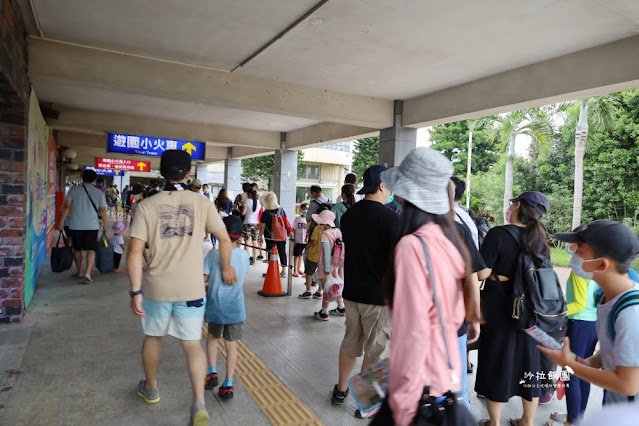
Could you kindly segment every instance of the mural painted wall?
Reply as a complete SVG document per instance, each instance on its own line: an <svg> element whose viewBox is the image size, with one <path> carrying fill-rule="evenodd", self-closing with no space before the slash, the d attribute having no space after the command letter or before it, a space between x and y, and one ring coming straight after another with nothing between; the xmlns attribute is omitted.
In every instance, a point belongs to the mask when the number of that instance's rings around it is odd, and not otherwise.
<svg viewBox="0 0 639 426"><path fill-rule="evenodd" d="M28 123L27 189L27 212L25 258L25 274L24 279L25 293L25 308L29 305L35 291L35 286L40 273L41 267L46 258L47 248L48 207L49 201L47 190L49 150L49 130L41 113L35 92L31 90Z"/></svg>

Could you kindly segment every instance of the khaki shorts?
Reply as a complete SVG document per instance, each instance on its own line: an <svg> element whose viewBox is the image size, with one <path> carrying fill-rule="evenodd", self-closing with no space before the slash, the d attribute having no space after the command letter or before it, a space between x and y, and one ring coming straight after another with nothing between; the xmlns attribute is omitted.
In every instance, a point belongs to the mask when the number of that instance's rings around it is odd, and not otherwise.
<svg viewBox="0 0 639 426"><path fill-rule="evenodd" d="M345 336L341 346L341 351L350 356L355 357L360 357L364 354L364 362L376 364L390 355L391 319L390 312L386 306L370 305L344 300L346 311L346 318L345 322L346 328Z"/></svg>
<svg viewBox="0 0 639 426"><path fill-rule="evenodd" d="M208 323L208 330L211 335L216 339L220 339L222 337L227 341L234 341L241 340L243 332L243 321L242 323L230 324L224 325Z"/></svg>

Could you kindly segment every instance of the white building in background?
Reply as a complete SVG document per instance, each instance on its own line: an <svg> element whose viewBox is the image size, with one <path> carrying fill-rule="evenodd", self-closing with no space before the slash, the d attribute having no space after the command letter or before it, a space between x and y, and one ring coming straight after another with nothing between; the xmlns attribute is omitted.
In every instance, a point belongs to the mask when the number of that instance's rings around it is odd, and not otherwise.
<svg viewBox="0 0 639 426"><path fill-rule="evenodd" d="M296 189L296 203L309 201L311 185L317 185L321 187L325 196L334 201L339 195L346 174L350 172L352 164L352 158L353 140L330 145L326 145L303 150L302 172L298 174ZM204 183L208 183L213 194L217 195L220 189L224 187L224 163L220 162L198 167L197 175ZM238 194L230 194L231 198Z"/></svg>
<svg viewBox="0 0 639 426"><path fill-rule="evenodd" d="M352 141L346 141L335 144L316 147L302 150L303 154L303 168L302 173L299 173L297 181L296 202L300 203L305 201L309 201L310 193L310 186L317 185L321 187L325 196L334 201L340 194L341 187L343 183L345 175L350 172L352 164Z"/></svg>

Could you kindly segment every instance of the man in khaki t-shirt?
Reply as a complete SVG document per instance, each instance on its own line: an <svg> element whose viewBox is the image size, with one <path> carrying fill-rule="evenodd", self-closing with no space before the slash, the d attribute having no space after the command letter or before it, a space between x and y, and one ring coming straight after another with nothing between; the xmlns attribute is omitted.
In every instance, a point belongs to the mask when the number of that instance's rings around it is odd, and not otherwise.
<svg viewBox="0 0 639 426"><path fill-rule="evenodd" d="M127 263L131 285L131 307L134 315L141 317L145 339L142 351L142 358L146 379L139 382L137 393L148 403L156 403L160 401L156 377L157 369L160 359L162 337L168 334L180 339L187 357L187 363L193 388L193 405L191 409L191 422L195 425L207 425L209 417L204 405L204 385L206 373L206 358L200 342L203 324L205 289L203 279L203 264L202 235L206 232L212 233L219 241L223 281L228 285L233 285L237 280L236 271L230 266L231 242L224 224L213 203L200 195L189 191L186 181L190 173L191 158L185 151L168 150L163 154L160 167L162 175L168 182L163 191L139 203L130 231L131 241L128 252ZM142 290L142 260L146 242L149 246L150 254L143 295Z"/></svg>

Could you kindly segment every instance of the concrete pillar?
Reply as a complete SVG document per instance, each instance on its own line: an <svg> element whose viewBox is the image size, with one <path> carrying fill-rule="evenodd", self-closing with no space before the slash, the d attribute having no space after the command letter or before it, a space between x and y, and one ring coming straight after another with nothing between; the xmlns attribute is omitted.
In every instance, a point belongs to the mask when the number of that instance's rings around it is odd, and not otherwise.
<svg viewBox="0 0 639 426"><path fill-rule="evenodd" d="M286 133L281 133L281 144L280 149L275 151L275 166L273 191L277 194L279 203L285 210L291 224L295 216L296 192L297 170L297 164L298 152L294 150L286 150Z"/></svg>
<svg viewBox="0 0 639 426"><path fill-rule="evenodd" d="M391 167L398 166L408 153L416 147L416 143L417 129L402 127L403 101L396 100L394 107L394 123L393 127L380 130L380 143L379 147L380 153L380 164L390 168Z"/></svg>
<svg viewBox="0 0 639 426"><path fill-rule="evenodd" d="M196 177L200 179L203 183L208 183L208 167L207 165L203 165L200 163L196 163Z"/></svg>
<svg viewBox="0 0 639 426"><path fill-rule="evenodd" d="M125 171L123 176L121 176L121 186L119 187L120 191L121 191L130 184L130 173L129 171Z"/></svg>
<svg viewBox="0 0 639 426"><path fill-rule="evenodd" d="M242 191L241 174L241 160L232 158L232 148L229 146L224 168L224 186L228 193L229 197L232 201Z"/></svg>

